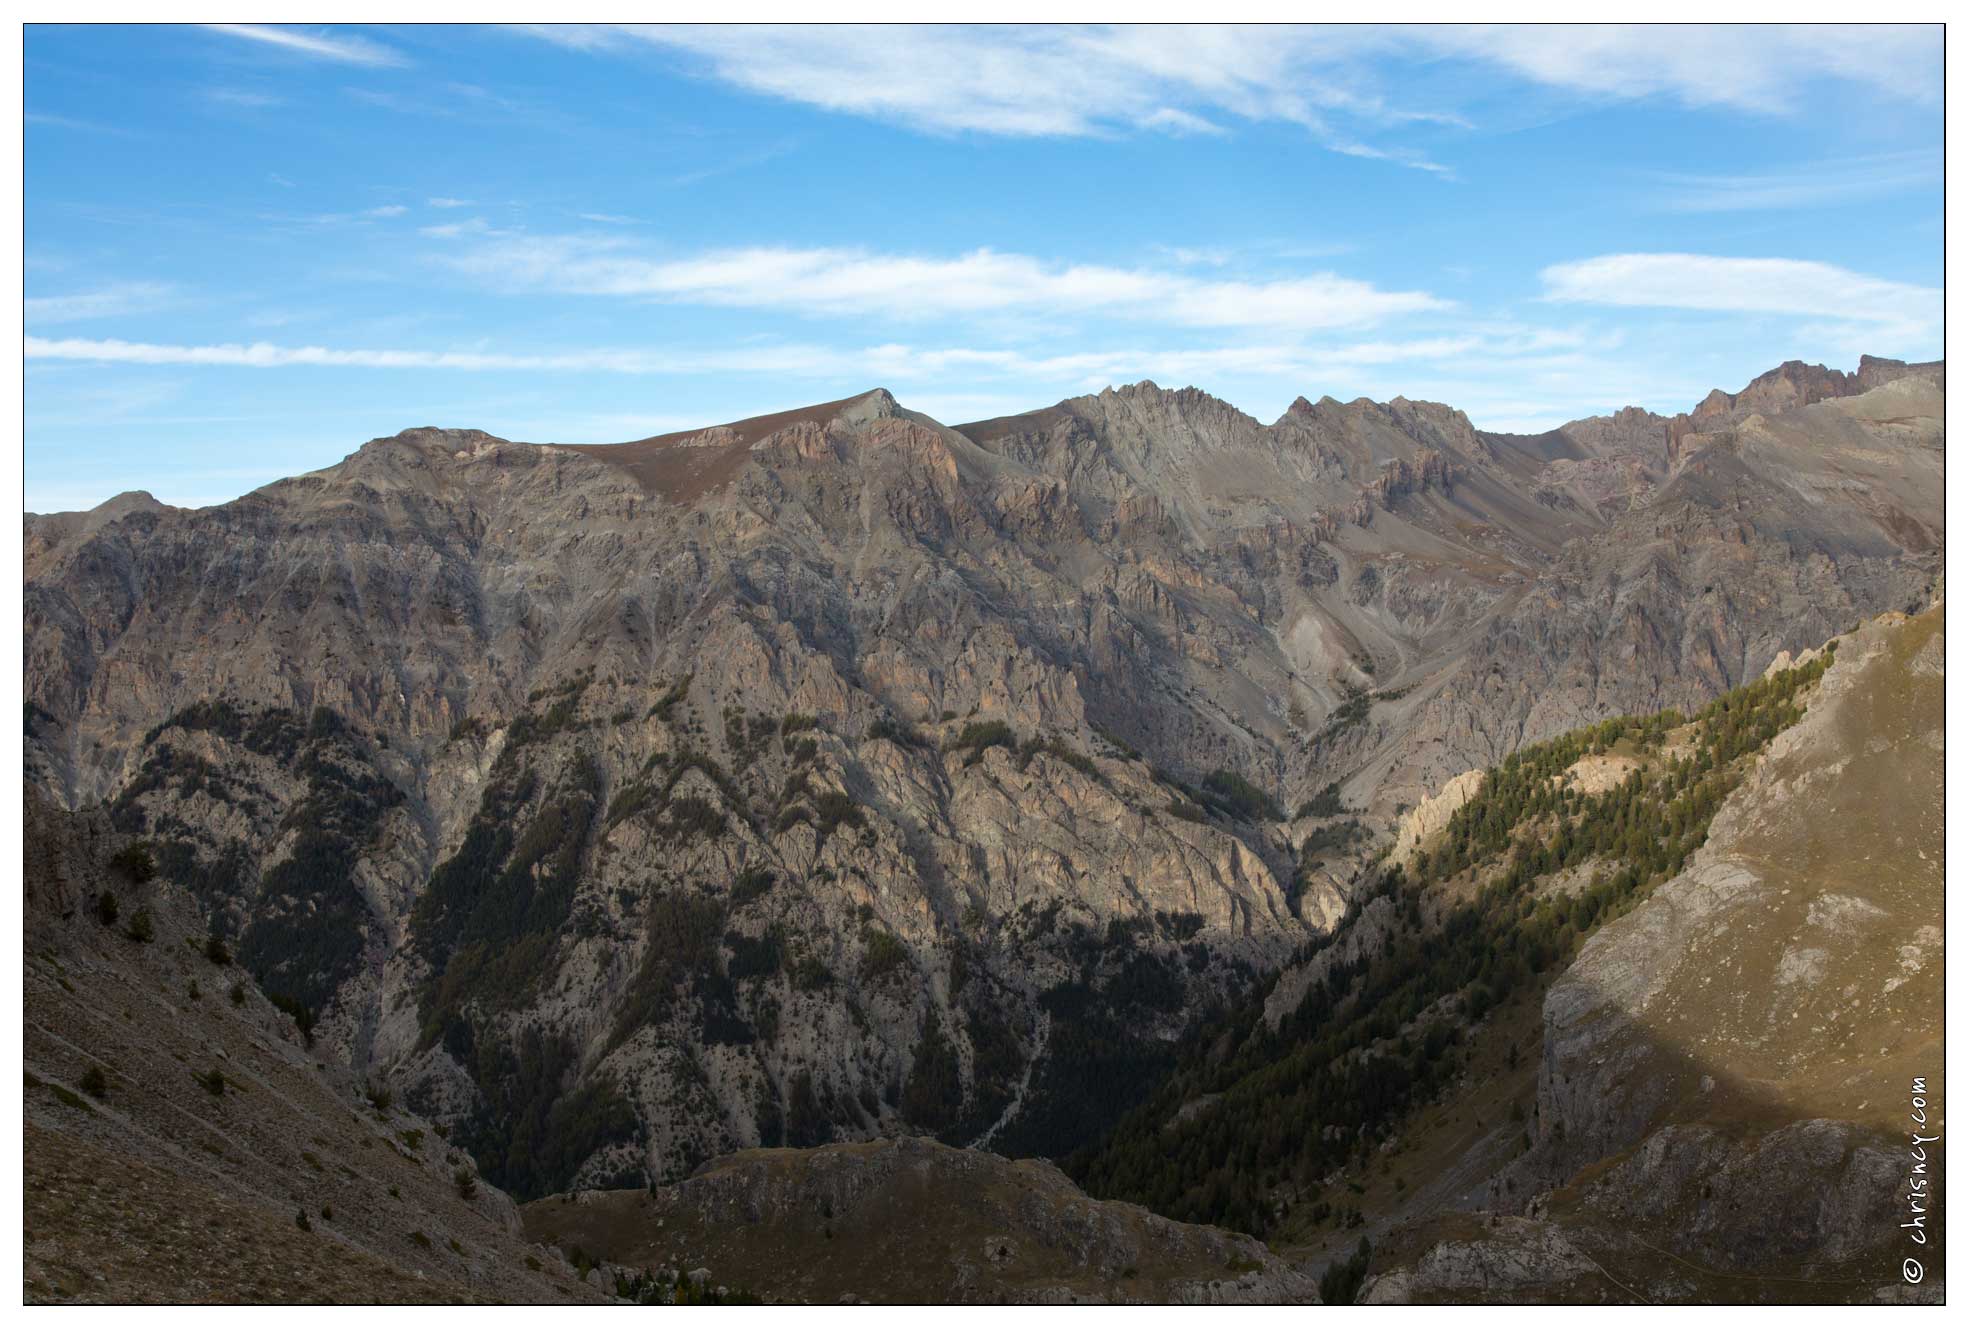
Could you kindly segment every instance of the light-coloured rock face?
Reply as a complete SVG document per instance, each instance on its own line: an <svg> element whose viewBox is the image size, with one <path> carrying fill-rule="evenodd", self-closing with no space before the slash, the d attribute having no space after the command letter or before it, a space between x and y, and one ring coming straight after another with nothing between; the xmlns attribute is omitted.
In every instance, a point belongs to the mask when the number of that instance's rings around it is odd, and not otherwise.
<svg viewBox="0 0 1969 1329"><path fill-rule="evenodd" d="M1389 856L1391 862L1407 863L1437 835L1447 827L1452 817L1481 787L1484 775L1483 770L1471 770L1454 777L1434 796L1427 798L1403 815L1396 828L1394 843Z"/></svg>
<svg viewBox="0 0 1969 1329"><path fill-rule="evenodd" d="M1276 1031L1282 1021L1298 1008L1309 991L1337 966L1359 963L1381 946L1394 927L1398 907L1388 898L1376 898L1360 910L1355 919L1330 945L1306 961L1292 963L1282 970L1265 1002L1264 1017L1266 1025Z"/></svg>
<svg viewBox="0 0 1969 1329"><path fill-rule="evenodd" d="M120 826L159 842L168 875L232 928L270 985L321 1009L323 1041L488 1147L531 1119L538 1137L501 1165L521 1188L682 1173L730 1147L917 1129L1053 1152L1086 1139L1148 1083L1186 1019L1334 924L1396 810L1525 744L1608 714L1696 702L1924 587L1940 559L1940 387L1875 376L1872 393L1719 421L1652 454L1634 417L1534 439L1478 434L1458 411L1431 403L1300 402L1269 428L1203 393L1141 384L952 430L882 393L618 448L534 447L467 430L412 430L232 503L192 513L134 499L27 523L28 779L71 808L108 802ZM1370 833L1350 851L1300 870L1285 829L1206 793L1222 771L1288 808L1333 782ZM1638 467L1620 503L1556 501L1555 465Z"/></svg>

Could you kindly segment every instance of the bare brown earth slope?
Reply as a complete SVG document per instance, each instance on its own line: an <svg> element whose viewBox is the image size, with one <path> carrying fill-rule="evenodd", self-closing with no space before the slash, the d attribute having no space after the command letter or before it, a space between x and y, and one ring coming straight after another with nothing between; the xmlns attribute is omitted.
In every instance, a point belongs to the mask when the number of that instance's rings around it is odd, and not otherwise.
<svg viewBox="0 0 1969 1329"><path fill-rule="evenodd" d="M1531 438L1483 433L1449 405L1301 400L1269 427L1204 393L1139 384L953 430L875 391L814 408L611 448L535 447L467 430L415 429L222 506L182 511L137 496L25 524L28 782L63 809L100 809L120 834L146 840L186 911L218 928L261 990L313 1015L319 1059L388 1086L517 1196L676 1179L729 1150L910 1135L1057 1158L1093 1139L1159 1080L1186 1030L1340 921L1404 807L1525 744L1613 714L1697 704L1872 614L1921 602L1941 563L1942 368L1866 360L1856 375L1791 364L1673 419L1630 410Z"/></svg>

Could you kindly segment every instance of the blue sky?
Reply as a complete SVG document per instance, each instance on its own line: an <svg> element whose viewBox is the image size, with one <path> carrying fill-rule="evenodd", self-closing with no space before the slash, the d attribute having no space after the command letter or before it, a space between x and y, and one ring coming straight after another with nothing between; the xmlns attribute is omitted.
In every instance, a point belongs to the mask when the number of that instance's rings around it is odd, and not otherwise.
<svg viewBox="0 0 1969 1329"><path fill-rule="evenodd" d="M538 442L613 442L888 386L906 403L955 424L1143 378L1202 387L1269 421L1300 394L1442 399L1491 429L1539 429L1632 403L1669 413L1791 357L1850 368L1863 351L1914 359L1942 355L1942 46L1939 28L1178 29L28 28L25 33L26 507L39 512L88 506L132 487L184 505L223 501L276 477L331 464L369 438L432 423Z"/></svg>

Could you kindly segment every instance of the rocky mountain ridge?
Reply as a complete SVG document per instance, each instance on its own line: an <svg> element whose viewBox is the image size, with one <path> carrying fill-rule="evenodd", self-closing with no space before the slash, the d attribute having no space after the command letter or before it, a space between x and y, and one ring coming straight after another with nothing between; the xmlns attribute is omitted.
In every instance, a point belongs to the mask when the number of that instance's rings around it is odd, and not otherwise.
<svg viewBox="0 0 1969 1329"><path fill-rule="evenodd" d="M1057 1156L1088 1140L1156 1079L1192 1021L1340 922L1395 817L1457 774L1590 719L1703 700L1868 614L1916 600L1940 566L1941 371L1871 361L1855 376L1749 389L1688 433L1627 413L1533 438L1481 433L1449 406L1300 400L1269 428L1204 393L1142 384L951 429L882 393L612 448L519 445L474 431L412 430L223 506L189 512L132 499L96 514L30 518L26 533L29 780L66 807L105 805L278 993L317 1012L323 1045L460 1133L489 1175L524 1196L620 1179L671 1180L730 1148L915 1133Z"/></svg>

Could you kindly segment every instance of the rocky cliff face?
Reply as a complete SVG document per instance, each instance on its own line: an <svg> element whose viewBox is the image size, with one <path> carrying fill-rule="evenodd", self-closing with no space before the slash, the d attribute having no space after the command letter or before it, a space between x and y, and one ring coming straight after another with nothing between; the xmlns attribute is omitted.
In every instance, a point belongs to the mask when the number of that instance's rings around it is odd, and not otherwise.
<svg viewBox="0 0 1969 1329"><path fill-rule="evenodd" d="M1943 611L1939 605L1912 618L1890 614L1843 638L1801 721L1777 737L1753 774L1716 814L1707 846L1642 905L1597 933L1547 995L1529 1149L1474 1196L1474 1213L1430 1220L1398 1236L1378 1259L1369 1299L1792 1299L1803 1284L1815 1299L1938 1298L1943 1272L1940 1214L1909 1181L1940 1175L1940 1143L1930 1143L1917 1173L1911 1135L1940 1136L1912 1114L1941 1097ZM1919 1286L1902 1280L1904 1256L1923 1266ZM1926 1213L1921 1246L1902 1225ZM1501 1219L1481 1212L1508 1207L1525 1214Z"/></svg>
<svg viewBox="0 0 1969 1329"><path fill-rule="evenodd" d="M167 877L224 928L267 988L319 1012L318 1039L457 1130L492 1176L526 1195L615 1178L674 1178L725 1149L917 1131L1055 1154L1086 1140L1151 1082L1189 1020L1339 921L1377 834L1449 777L1587 720L1703 699L1869 614L1914 600L1940 567L1941 371L1879 364L1784 395L1767 385L1682 432L1631 411L1533 439L1478 433L1458 411L1431 403L1300 401L1269 428L1205 394L1141 384L952 430L881 393L610 449L539 446L432 428L374 441L338 465L196 512L128 496L94 513L29 518L25 554L29 780L67 807L104 805L119 830L151 840ZM1304 819L1278 819L1329 785L1338 797ZM1353 847L1302 857L1310 839Z"/></svg>

